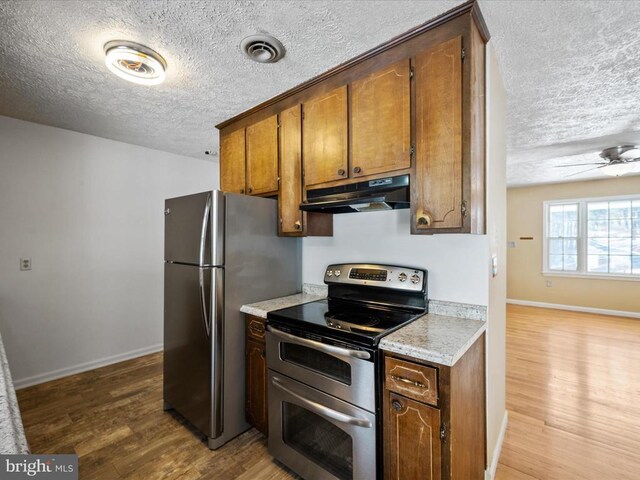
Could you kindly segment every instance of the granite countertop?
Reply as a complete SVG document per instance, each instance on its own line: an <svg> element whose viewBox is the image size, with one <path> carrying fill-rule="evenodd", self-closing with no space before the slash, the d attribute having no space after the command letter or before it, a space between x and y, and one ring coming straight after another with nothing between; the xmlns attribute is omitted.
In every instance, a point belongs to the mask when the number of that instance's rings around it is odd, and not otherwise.
<svg viewBox="0 0 640 480"><path fill-rule="evenodd" d="M240 311L247 314L262 318L266 318L268 312L301 304L307 303L326 298L326 287L307 284L305 284L301 293L291 295L274 299L267 300L242 306Z"/></svg>
<svg viewBox="0 0 640 480"><path fill-rule="evenodd" d="M6 355L4 349L1 336L0 334L0 454L28 454L29 450L25 435L19 408Z"/></svg>
<svg viewBox="0 0 640 480"><path fill-rule="evenodd" d="M435 313L429 313L412 322L406 326L384 337L380 342L379 347L385 351L402 354L418 359L436 363L447 366L453 366L481 335L486 330L486 322L482 320L477 320L455 316L442 315Z"/></svg>
<svg viewBox="0 0 640 480"><path fill-rule="evenodd" d="M481 306L434 300L429 300L429 313L381 339L379 346L382 350L406 355L418 359L449 366L454 365L474 343L486 329L486 307ZM305 284L301 293L241 306L241 312L266 319L268 312L325 298L327 294L326 287L309 284Z"/></svg>

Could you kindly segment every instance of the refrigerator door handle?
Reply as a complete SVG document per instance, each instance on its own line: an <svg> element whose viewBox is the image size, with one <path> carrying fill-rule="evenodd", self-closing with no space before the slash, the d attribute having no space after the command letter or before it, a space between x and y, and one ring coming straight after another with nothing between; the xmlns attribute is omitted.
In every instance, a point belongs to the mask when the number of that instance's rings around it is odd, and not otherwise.
<svg viewBox="0 0 640 480"><path fill-rule="evenodd" d="M205 269L201 267L199 269L199 284L201 307L201 313L205 331L207 338L210 338L211 334L211 325L209 316L207 310L207 293L205 290L205 286L204 277Z"/></svg>
<svg viewBox="0 0 640 480"><path fill-rule="evenodd" d="M211 289L211 320L212 372L213 376L212 383L212 413L211 417L212 423L211 428L212 438L217 438L224 432L223 399L224 365L224 279L224 268L214 268L212 272Z"/></svg>
<svg viewBox="0 0 640 480"><path fill-rule="evenodd" d="M207 233L209 221L211 205L211 194L208 194L203 215L200 240L199 257L199 262L200 266L199 273L199 282L200 294L202 317L207 338L209 338L211 334L211 324L208 311L207 310L207 292L205 292L204 275L204 270L202 267L205 263L205 253Z"/></svg>
<svg viewBox="0 0 640 480"><path fill-rule="evenodd" d="M199 259L199 266L205 266L206 240L207 234L212 200L209 192L206 202L202 222L201 234L200 238Z"/></svg>

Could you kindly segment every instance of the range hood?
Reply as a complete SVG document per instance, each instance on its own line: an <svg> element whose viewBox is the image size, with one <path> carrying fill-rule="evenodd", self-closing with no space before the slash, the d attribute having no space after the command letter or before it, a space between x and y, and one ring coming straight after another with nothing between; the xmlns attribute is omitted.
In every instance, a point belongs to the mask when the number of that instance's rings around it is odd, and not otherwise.
<svg viewBox="0 0 640 480"><path fill-rule="evenodd" d="M409 208L410 204L409 197L409 175L404 175L367 181L341 186L307 190L307 200L300 203L300 209L304 211L333 214Z"/></svg>

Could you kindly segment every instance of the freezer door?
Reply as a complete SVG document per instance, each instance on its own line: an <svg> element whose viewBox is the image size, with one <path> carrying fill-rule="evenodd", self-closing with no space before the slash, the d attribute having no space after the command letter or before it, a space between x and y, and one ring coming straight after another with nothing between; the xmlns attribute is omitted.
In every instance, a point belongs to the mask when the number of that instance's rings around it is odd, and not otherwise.
<svg viewBox="0 0 640 480"><path fill-rule="evenodd" d="M219 191L213 191L173 198L165 200L165 261L170 262L204 266L219 266L223 264L224 195Z"/></svg>
<svg viewBox="0 0 640 480"><path fill-rule="evenodd" d="M223 268L204 268L188 265L165 263L164 326L164 401L193 424L196 428L209 437L214 437L221 429L221 420L222 416L220 402L221 388L219 376L221 348L214 346L221 337L219 307L212 293L223 287Z"/></svg>

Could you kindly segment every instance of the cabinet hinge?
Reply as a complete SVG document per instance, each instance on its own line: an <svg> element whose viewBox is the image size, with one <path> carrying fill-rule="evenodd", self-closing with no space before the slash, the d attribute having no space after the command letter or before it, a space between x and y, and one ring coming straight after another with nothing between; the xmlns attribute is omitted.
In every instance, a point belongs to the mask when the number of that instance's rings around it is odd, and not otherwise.
<svg viewBox="0 0 640 480"><path fill-rule="evenodd" d="M465 48L462 48L461 53L461 59L464 60L466 56L466 52Z"/></svg>
<svg viewBox="0 0 640 480"><path fill-rule="evenodd" d="M414 145L411 145L410 150L410 159L413 160L415 159L415 149Z"/></svg>
<svg viewBox="0 0 640 480"><path fill-rule="evenodd" d="M440 438L443 443L446 443L446 430L444 425L443 424L440 428Z"/></svg>
<svg viewBox="0 0 640 480"><path fill-rule="evenodd" d="M467 201L463 201L461 205L461 213L463 218L465 218L467 215L468 214Z"/></svg>
<svg viewBox="0 0 640 480"><path fill-rule="evenodd" d="M277 128L280 128L281 125L279 121L277 123Z"/></svg>
<svg viewBox="0 0 640 480"><path fill-rule="evenodd" d="M410 72L409 77L411 80L414 76L414 67L412 66L410 66Z"/></svg>
<svg viewBox="0 0 640 480"><path fill-rule="evenodd" d="M301 114L302 121L303 120L305 119L305 114L304 109Z"/></svg>

